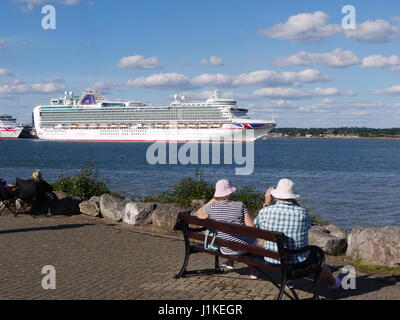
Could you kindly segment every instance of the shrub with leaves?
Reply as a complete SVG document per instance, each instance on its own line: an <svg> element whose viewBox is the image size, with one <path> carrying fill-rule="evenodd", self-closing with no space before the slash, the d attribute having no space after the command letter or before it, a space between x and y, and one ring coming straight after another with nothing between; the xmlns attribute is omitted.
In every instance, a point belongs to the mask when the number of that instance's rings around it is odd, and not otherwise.
<svg viewBox="0 0 400 320"><path fill-rule="evenodd" d="M70 177L65 177L62 172L59 176L59 180L52 184L55 190L66 192L78 196L82 201L87 200L93 196L99 196L103 194L112 193L107 187L104 181L99 179L97 170L93 162L88 162L84 167L84 168L78 171L77 175Z"/></svg>

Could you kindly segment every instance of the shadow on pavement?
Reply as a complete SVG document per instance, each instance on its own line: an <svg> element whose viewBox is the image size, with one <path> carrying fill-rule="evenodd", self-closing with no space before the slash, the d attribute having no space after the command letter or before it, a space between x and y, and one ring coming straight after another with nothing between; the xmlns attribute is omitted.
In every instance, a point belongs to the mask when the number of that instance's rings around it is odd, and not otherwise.
<svg viewBox="0 0 400 320"><path fill-rule="evenodd" d="M0 235L3 234L15 233L26 232L38 231L53 230L59 230L77 228L94 225L95 224L90 224L86 223L84 224L67 224L52 226L41 227L27 228L16 229L4 230L0 230Z"/></svg>
<svg viewBox="0 0 400 320"><path fill-rule="evenodd" d="M372 278L368 275L356 276L355 283L355 289L348 289L346 290L342 288L338 289L330 289L327 284L321 281L319 283L319 293L320 299L345 299L350 297L354 297L367 294L378 291L385 287L389 287L395 285L400 279L397 277L390 276L386 277L376 277ZM313 294L312 285L312 279L303 278L289 282L291 286L293 286L296 291L299 290L298 294L301 294L301 291L306 292L312 295ZM244 267L233 270L230 272L235 272L244 275L249 275L249 268ZM266 273L275 281L279 281L279 275L270 272ZM260 277L259 279L270 282L268 278ZM331 267L333 271L341 268L339 267ZM378 294L375 299L379 299Z"/></svg>

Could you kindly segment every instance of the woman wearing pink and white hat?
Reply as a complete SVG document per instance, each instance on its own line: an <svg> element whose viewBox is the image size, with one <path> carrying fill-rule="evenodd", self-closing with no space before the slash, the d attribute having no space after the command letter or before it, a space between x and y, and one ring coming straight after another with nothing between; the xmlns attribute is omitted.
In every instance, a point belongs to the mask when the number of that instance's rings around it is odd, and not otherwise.
<svg viewBox="0 0 400 320"><path fill-rule="evenodd" d="M197 211L197 217L201 219L207 219L209 218L217 221L231 223L253 227L255 226L254 222L245 205L241 202L234 201L230 200L230 196L236 191L236 187L232 186L229 181L225 179L217 180L215 191L214 198L211 200L204 206ZM233 241L245 244L255 244L256 239L247 236L223 232L218 232L217 237L224 240ZM239 255L244 252L224 247L220 247L220 251L225 255ZM229 269L233 269L233 262L229 261L222 265ZM256 271L251 269L251 279L257 279Z"/></svg>

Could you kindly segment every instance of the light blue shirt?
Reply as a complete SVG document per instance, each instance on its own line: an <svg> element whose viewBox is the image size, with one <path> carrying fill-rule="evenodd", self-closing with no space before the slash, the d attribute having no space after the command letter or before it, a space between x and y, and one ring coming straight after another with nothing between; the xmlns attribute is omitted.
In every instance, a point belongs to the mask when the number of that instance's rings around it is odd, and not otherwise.
<svg viewBox="0 0 400 320"><path fill-rule="evenodd" d="M289 249L297 249L305 247L308 245L308 231L311 226L311 219L307 210L294 204L289 201L280 201L278 200L276 204L267 206L260 210L258 215L254 221L257 227L264 230L280 232L284 233L287 239L285 247ZM288 264L294 264L302 262L309 256L309 252L305 252L300 254L289 255ZM277 249L276 243L265 241L265 249L277 252ZM265 256L265 260L271 263L280 263L280 261Z"/></svg>

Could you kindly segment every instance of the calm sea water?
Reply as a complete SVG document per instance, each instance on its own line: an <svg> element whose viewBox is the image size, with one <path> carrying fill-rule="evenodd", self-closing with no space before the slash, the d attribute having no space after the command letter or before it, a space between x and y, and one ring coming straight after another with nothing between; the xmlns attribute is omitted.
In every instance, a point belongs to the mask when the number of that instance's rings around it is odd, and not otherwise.
<svg viewBox="0 0 400 320"><path fill-rule="evenodd" d="M255 142L255 166L253 174L248 176L235 176L235 165L151 165L147 163L145 154L149 144L145 143L60 142L53 142L33 140L0 141L0 176L10 182L14 182L16 177L28 178L33 169L41 169L47 181L54 182L62 171L67 175L73 174L87 162L93 160L102 178L108 179L107 184L113 190L124 192L138 197L166 190L183 177L194 177L195 168L201 167L203 179L212 183L221 178L229 178L238 188L251 184L261 191L276 184L280 178L286 177L295 181L297 192L313 212L347 229L357 225L369 226L400 225L399 193L400 189L400 140L307 140L269 139Z"/></svg>

